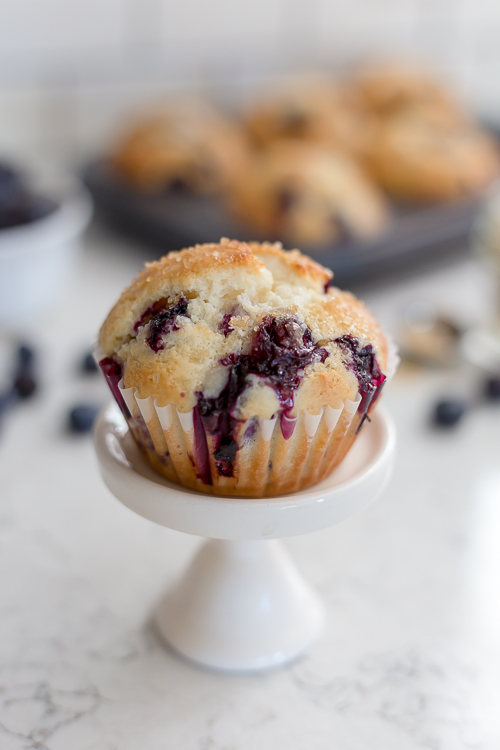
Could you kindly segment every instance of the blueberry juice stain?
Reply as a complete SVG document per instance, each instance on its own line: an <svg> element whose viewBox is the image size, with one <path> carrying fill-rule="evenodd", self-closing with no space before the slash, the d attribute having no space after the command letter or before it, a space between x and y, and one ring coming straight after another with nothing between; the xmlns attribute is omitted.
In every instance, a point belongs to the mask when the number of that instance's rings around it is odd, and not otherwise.
<svg viewBox="0 0 500 750"><path fill-rule="evenodd" d="M99 360L99 366L114 397L123 414L128 421L131 417L130 412L124 400L119 388L119 383L121 382L123 375L123 368L121 363L113 357L107 357Z"/></svg>
<svg viewBox="0 0 500 750"><path fill-rule="evenodd" d="M364 422L379 396L386 379L379 366L372 344L361 347L360 341L352 335L345 335L334 340L335 344L339 346L347 358L346 366L354 373L358 381L359 391L361 399L358 410L362 416L358 431Z"/></svg>
<svg viewBox="0 0 500 750"><path fill-rule="evenodd" d="M197 409L207 432L216 438L215 460L219 475L233 477L234 463L239 446L235 438L234 433L239 421L234 415L237 402L240 396L249 384L248 375L254 375L260 377L275 390L284 416L288 416L293 408L295 392L302 380L307 366L317 362L324 362L328 355L328 351L314 343L311 332L304 323L295 317L277 318L265 316L252 340L250 354L230 354L220 360L221 364L228 368L228 381L219 396L208 398L202 392L197 393L198 404Z"/></svg>

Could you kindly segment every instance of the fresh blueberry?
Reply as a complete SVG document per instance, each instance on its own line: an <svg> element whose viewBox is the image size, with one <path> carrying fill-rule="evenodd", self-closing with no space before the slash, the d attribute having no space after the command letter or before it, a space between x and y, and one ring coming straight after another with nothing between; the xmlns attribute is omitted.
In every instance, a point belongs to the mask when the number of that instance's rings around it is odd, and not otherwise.
<svg viewBox="0 0 500 750"><path fill-rule="evenodd" d="M461 419L465 413L466 407L464 403L458 399L445 399L438 402L435 406L433 416L433 421L435 425L442 427L451 427L456 425Z"/></svg>
<svg viewBox="0 0 500 750"><path fill-rule="evenodd" d="M17 358L19 366L21 369L29 368L34 364L35 353L34 349L25 343L23 343L18 346L17 354Z"/></svg>
<svg viewBox="0 0 500 750"><path fill-rule="evenodd" d="M92 404L80 404L71 409L68 415L68 426L71 431L77 433L87 433L91 430L99 410L99 407Z"/></svg>
<svg viewBox="0 0 500 750"><path fill-rule="evenodd" d="M81 370L83 373L90 374L96 373L98 370L98 368L93 355L92 352L87 352L84 356L81 361Z"/></svg>
<svg viewBox="0 0 500 750"><path fill-rule="evenodd" d="M485 384L485 394L487 399L493 401L500 401L500 376L496 376L488 379Z"/></svg>
<svg viewBox="0 0 500 750"><path fill-rule="evenodd" d="M13 386L18 398L23 399L27 399L32 397L36 393L38 386L37 382L29 368L20 368L14 377Z"/></svg>

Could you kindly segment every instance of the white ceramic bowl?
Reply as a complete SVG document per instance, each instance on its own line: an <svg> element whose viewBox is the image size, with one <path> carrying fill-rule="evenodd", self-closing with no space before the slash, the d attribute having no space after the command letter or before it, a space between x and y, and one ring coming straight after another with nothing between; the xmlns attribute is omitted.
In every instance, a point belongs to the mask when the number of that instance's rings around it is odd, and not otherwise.
<svg viewBox="0 0 500 750"><path fill-rule="evenodd" d="M87 191L81 186L72 185L58 201L58 208L47 216L26 224L0 230L0 326L10 329L26 323L46 311L56 302L59 293L69 279L81 246L82 235L90 220L92 213L92 201Z"/></svg>

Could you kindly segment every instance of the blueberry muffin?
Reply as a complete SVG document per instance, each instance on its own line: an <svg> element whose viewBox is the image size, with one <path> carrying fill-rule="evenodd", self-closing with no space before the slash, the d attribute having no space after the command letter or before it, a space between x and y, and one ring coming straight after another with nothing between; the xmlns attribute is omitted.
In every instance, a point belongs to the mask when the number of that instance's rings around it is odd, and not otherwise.
<svg viewBox="0 0 500 750"><path fill-rule="evenodd" d="M311 79L306 77L294 80L250 105L243 117L252 141L262 148L281 138L308 140L326 147L356 155L363 152L371 115L368 109L355 89L335 81L317 77Z"/></svg>
<svg viewBox="0 0 500 750"><path fill-rule="evenodd" d="M352 89L363 103L367 110L379 116L386 116L405 109L409 106L415 105L425 107L429 112L433 111L456 122L461 120L463 116L461 109L445 87L424 69L411 63L388 61L364 66L353 75L351 81Z"/></svg>
<svg viewBox="0 0 500 750"><path fill-rule="evenodd" d="M500 164L498 146L492 137L481 129L466 122L450 127L448 123L423 117L421 109L408 108L381 121L373 134L372 147L367 151L365 164L373 177L392 197L412 202L434 202L447 201L479 193L499 175Z"/></svg>
<svg viewBox="0 0 500 750"><path fill-rule="evenodd" d="M157 192L165 190L186 191L208 194L222 190L238 171L244 168L248 154L248 147L242 129L220 113L204 100L193 98L172 101L144 116L131 128L118 147L112 159L114 170L126 181L138 189L151 192Z"/></svg>
<svg viewBox="0 0 500 750"><path fill-rule="evenodd" d="M282 140L272 144L255 159L251 167L236 180L229 194L228 207L231 213L250 227L253 232L292 244L315 245L330 244L346 239L371 237L379 233L387 222L389 211L381 191L373 185L354 160L345 154L325 150L313 144L295 140Z"/></svg>
<svg viewBox="0 0 500 750"><path fill-rule="evenodd" d="M378 398L388 372L388 349L385 337L371 313L352 294L328 287L332 273L296 250L285 252L279 244L244 243L222 239L220 244L205 244L170 253L156 262L148 264L111 310L100 332L101 367L142 452L159 473L190 488L215 494L263 497L288 493L319 482L339 464Z"/></svg>

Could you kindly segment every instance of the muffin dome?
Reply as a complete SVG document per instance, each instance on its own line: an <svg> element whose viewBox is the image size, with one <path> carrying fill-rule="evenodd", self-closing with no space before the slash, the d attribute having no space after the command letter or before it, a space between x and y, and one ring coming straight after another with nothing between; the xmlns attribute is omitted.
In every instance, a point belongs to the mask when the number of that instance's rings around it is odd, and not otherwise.
<svg viewBox="0 0 500 750"><path fill-rule="evenodd" d="M287 238L289 242L314 245L335 242L345 238L368 238L381 232L389 217L389 211L384 199L355 161L345 154L326 150L315 144L290 139L274 142L254 160L251 168L239 174L229 198L229 208L234 215L268 236Z"/></svg>
<svg viewBox="0 0 500 750"><path fill-rule="evenodd" d="M369 116L366 106L356 90L352 88L322 77L299 76L256 102L245 113L243 119L250 137L255 144L261 147L282 139L301 139L355 155L360 153L363 148Z"/></svg>
<svg viewBox="0 0 500 750"><path fill-rule="evenodd" d="M350 293L327 287L333 274L296 250L285 252L279 244L245 243L223 239L220 244L206 244L171 253L146 267L112 309L101 330L102 366L140 446L154 467L169 478L198 489L219 493L263 496L292 491L319 481L340 461L385 381L388 343L371 313Z"/></svg>
<svg viewBox="0 0 500 750"><path fill-rule="evenodd" d="M382 120L373 131L373 139L366 155L366 167L385 190L396 198L418 202L435 202L452 200L482 192L500 173L500 160L498 147L492 136L473 125L466 123L455 125L436 117L436 112L414 107Z"/></svg>

